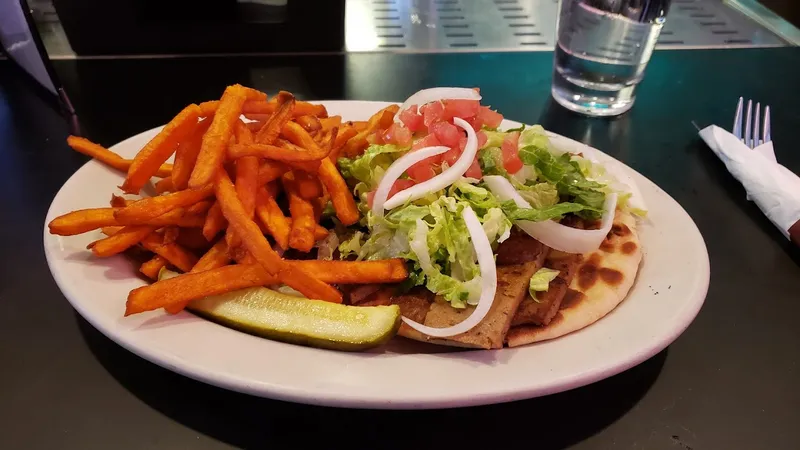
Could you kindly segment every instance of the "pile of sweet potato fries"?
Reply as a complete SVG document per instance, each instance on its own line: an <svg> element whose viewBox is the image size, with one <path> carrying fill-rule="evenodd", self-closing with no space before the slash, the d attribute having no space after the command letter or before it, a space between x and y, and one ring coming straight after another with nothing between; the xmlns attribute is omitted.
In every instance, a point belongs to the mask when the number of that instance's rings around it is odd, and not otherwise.
<svg viewBox="0 0 800 450"><path fill-rule="evenodd" d="M99 229L107 236L88 245L97 257L110 257L134 248L143 248L154 255L140 266L140 271L154 281L164 266L184 274L132 290L127 298L126 315L162 308L174 314L182 310L191 300L254 286L285 284L311 298L342 303L342 293L332 285L400 282L408 276L402 259L366 262L309 260L286 260L272 247L268 235L281 250L311 251L316 242L330 232L319 224L320 213L330 201L338 219L345 226L358 222L360 215L353 196L334 162L339 155L356 156L368 146L367 137L390 126L397 107L388 107L364 122L343 122L340 116L329 117L324 106L298 101L290 93L282 92L270 100L265 93L239 85L227 86L220 100L188 105L139 151L131 161L83 138L70 136L67 143L74 149L128 174L120 187L126 194L138 194L153 177L161 178L155 184L157 196L131 200L112 195L111 206L70 212L53 220L49 225L50 233L67 236ZM284 195L288 205L288 218L277 199ZM165 163L174 153L174 164Z"/></svg>

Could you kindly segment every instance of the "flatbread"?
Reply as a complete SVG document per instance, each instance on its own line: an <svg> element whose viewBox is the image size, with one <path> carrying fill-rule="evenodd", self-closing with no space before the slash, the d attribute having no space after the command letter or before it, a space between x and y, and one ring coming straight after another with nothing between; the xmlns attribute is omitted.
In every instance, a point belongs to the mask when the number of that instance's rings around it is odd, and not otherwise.
<svg viewBox="0 0 800 450"><path fill-rule="evenodd" d="M617 211L611 232L598 250L584 255L576 274L571 282L558 311L547 326L524 325L512 327L507 334L507 344L511 347L557 338L590 325L606 315L623 301L634 282L642 256L641 246L636 229L636 219L629 214Z"/></svg>

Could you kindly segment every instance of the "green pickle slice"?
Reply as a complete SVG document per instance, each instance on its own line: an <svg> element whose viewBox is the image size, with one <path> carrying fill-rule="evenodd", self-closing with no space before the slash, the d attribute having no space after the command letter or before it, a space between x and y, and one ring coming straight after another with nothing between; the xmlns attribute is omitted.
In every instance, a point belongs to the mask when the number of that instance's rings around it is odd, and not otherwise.
<svg viewBox="0 0 800 450"><path fill-rule="evenodd" d="M229 292L192 301L187 307L190 311L216 322L247 333L284 342L343 351L359 351L379 346L395 335L400 325L400 310L398 305L362 307L344 305L292 296L261 287ZM177 273L162 269L158 279L175 277Z"/></svg>

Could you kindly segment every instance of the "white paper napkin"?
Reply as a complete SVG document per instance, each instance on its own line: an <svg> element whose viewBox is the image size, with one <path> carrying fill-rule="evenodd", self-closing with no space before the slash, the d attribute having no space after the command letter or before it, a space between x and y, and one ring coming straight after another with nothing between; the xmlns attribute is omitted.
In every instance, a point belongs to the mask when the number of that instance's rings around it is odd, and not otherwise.
<svg viewBox="0 0 800 450"><path fill-rule="evenodd" d="M746 190L748 198L756 203L764 213L781 231L789 240L789 228L800 219L800 178L788 169L777 163L771 141L752 150L728 131L713 125L700 130L699 135L723 162L731 174L740 181Z"/></svg>

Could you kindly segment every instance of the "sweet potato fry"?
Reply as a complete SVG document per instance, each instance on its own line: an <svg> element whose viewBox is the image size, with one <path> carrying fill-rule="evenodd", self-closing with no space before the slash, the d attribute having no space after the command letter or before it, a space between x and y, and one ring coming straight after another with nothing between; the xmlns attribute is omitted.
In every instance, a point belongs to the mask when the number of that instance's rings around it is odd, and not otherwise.
<svg viewBox="0 0 800 450"><path fill-rule="evenodd" d="M306 130L296 122L287 122L281 130L281 135L290 142L304 149L310 153L319 154L324 153L327 157L328 150L323 150Z"/></svg>
<svg viewBox="0 0 800 450"><path fill-rule="evenodd" d="M252 121L260 122L260 125L264 125L266 122L273 114L261 114L255 113L245 114L243 113L244 117ZM251 131L255 132L258 130L253 130L253 128L249 126L253 122L248 122L248 126L251 130Z"/></svg>
<svg viewBox="0 0 800 450"><path fill-rule="evenodd" d="M247 101L267 101L267 94L258 90L244 86L240 86L244 91Z"/></svg>
<svg viewBox="0 0 800 450"><path fill-rule="evenodd" d="M320 197L323 193L322 186L319 179L315 176L303 171L293 171L294 175L297 191L301 198L307 200L311 200Z"/></svg>
<svg viewBox="0 0 800 450"><path fill-rule="evenodd" d="M138 193L147 181L156 174L159 168L175 151L179 143L189 136L196 126L201 112L199 107L191 103L176 116L152 139L138 152L129 169L126 178L121 187L123 191L134 194Z"/></svg>
<svg viewBox="0 0 800 450"><path fill-rule="evenodd" d="M288 99L278 106L274 113L273 113L254 137L254 142L262 144L273 144L280 133L284 125L291 119L295 106L295 101L293 97L289 97Z"/></svg>
<svg viewBox="0 0 800 450"><path fill-rule="evenodd" d="M201 215L206 214L213 204L212 200L203 200L192 205L186 208L186 214L191 215Z"/></svg>
<svg viewBox="0 0 800 450"><path fill-rule="evenodd" d="M259 264L238 264L184 275L159 281L150 285L135 289L129 294L126 305L126 316L175 304L246 288L280 283L278 276L268 274ZM323 282L339 284L362 284L399 282L405 280L408 275L405 263L399 258L389 260L351 262L349 261L322 261L310 260L286 262L289 267L311 273L315 273Z"/></svg>
<svg viewBox="0 0 800 450"><path fill-rule="evenodd" d="M319 168L320 160L316 160L312 161L290 161L285 162L286 166L295 169L301 170L310 173L316 173ZM305 152L306 150L284 139L280 138L275 141L278 146L293 152Z"/></svg>
<svg viewBox="0 0 800 450"><path fill-rule="evenodd" d="M347 227L359 221L360 215L353 197L346 183L332 161L327 158L321 162L320 169L318 173L320 179L325 186L329 194L339 220Z"/></svg>
<svg viewBox="0 0 800 450"><path fill-rule="evenodd" d="M110 205L112 207L123 207L127 206L135 201L136 200L130 200L123 197L112 194Z"/></svg>
<svg viewBox="0 0 800 450"><path fill-rule="evenodd" d="M305 252L309 252L313 247L315 241L314 236L314 231L316 224L313 205L308 201L300 197L294 179L287 174L282 179L283 185L289 201L289 208L292 219L292 223L289 238L289 247Z"/></svg>
<svg viewBox="0 0 800 450"><path fill-rule="evenodd" d="M344 127L340 128L334 141L333 146L329 155L330 159L335 162L338 158L341 151L347 142L349 140L359 133L354 127Z"/></svg>
<svg viewBox="0 0 800 450"><path fill-rule="evenodd" d="M53 219L48 225L50 233L62 236L70 236L79 234L103 227L117 225L117 221L114 217L114 208L93 208L88 209L73 211Z"/></svg>
<svg viewBox="0 0 800 450"><path fill-rule="evenodd" d="M108 226L106 227L102 227L101 230L102 233L107 236L112 236L120 231L126 227L120 226Z"/></svg>
<svg viewBox="0 0 800 450"><path fill-rule="evenodd" d="M202 228L203 230L203 234L209 241L213 240L220 231L226 228L228 224L222 213L221 207L217 201L212 206L207 215Z"/></svg>
<svg viewBox="0 0 800 450"><path fill-rule="evenodd" d="M266 161L259 166L258 179L258 185L262 186L272 181L280 178L289 169L284 164L273 161Z"/></svg>
<svg viewBox="0 0 800 450"><path fill-rule="evenodd" d="M247 156L236 160L236 173L235 184L237 195L248 214L252 218L254 214L260 166L258 157L254 156ZM253 140L253 135L241 121L237 123L236 133L237 135L237 142L244 145L252 144Z"/></svg>
<svg viewBox="0 0 800 450"><path fill-rule="evenodd" d="M247 122L246 124L247 128L253 133L255 134L256 133L264 126L266 122L262 120L258 119L250 119L255 121Z"/></svg>
<svg viewBox="0 0 800 450"><path fill-rule="evenodd" d="M189 273L196 273L219 268L227 265L230 261L228 254L228 248L225 239L220 239L200 258ZM189 301L185 302L178 302L165 306L166 311L171 314L176 314L185 308Z"/></svg>
<svg viewBox="0 0 800 450"><path fill-rule="evenodd" d="M280 104L280 95L267 102L259 101L247 101L243 106L242 113L246 115L255 114L272 114L278 109ZM293 109L292 116L297 117L305 115L311 115L320 118L328 117L327 111L323 105L309 103L302 101L297 101Z"/></svg>
<svg viewBox="0 0 800 450"><path fill-rule="evenodd" d="M213 195L214 192L212 184L198 189L190 189L165 195L145 198L115 212L115 217L119 224L129 225L146 223L174 209L189 206Z"/></svg>
<svg viewBox="0 0 800 450"><path fill-rule="evenodd" d="M139 243L144 239L155 231L158 227L147 225L134 225L127 226L116 232L112 235L103 239L91 243L86 247L91 249L95 256L102 257L108 257L118 254Z"/></svg>
<svg viewBox="0 0 800 450"><path fill-rule="evenodd" d="M121 156L107 149L84 138L76 136L68 136L67 141L68 145L74 150L99 161L119 171L127 172L133 161L121 157ZM162 164L159 168L155 175L159 177L169 177L173 169L173 164Z"/></svg>
<svg viewBox="0 0 800 450"><path fill-rule="evenodd" d="M162 231L163 231L162 241L164 244L168 244L175 243L179 235L180 229L174 226L165 227Z"/></svg>
<svg viewBox="0 0 800 450"><path fill-rule="evenodd" d="M155 190L158 195L163 194L167 192L173 192L174 190L172 178L164 178L155 183Z"/></svg>
<svg viewBox="0 0 800 450"><path fill-rule="evenodd" d="M203 102L198 105L201 111L201 117L208 118L214 116L219 105L219 100L213 100L209 101Z"/></svg>
<svg viewBox="0 0 800 450"><path fill-rule="evenodd" d="M180 228L180 231L175 242L182 247L192 250L201 250L205 251L211 247L211 243L203 236L201 228Z"/></svg>
<svg viewBox="0 0 800 450"><path fill-rule="evenodd" d="M195 129L188 138L180 142L176 150L173 171L171 177L175 190L183 190L187 188L189 179L196 163L197 158L201 148L203 137L209 128L212 121L211 119L205 119L198 123Z"/></svg>
<svg viewBox="0 0 800 450"><path fill-rule="evenodd" d="M325 118L318 119L321 125L323 131L329 131L333 128L341 128L342 122L342 117L338 115L337 116L333 116Z"/></svg>
<svg viewBox="0 0 800 450"><path fill-rule="evenodd" d="M140 267L139 271L146 276L152 280L157 280L160 270L168 264L168 261L160 255L155 255L153 258L143 263Z"/></svg>
<svg viewBox="0 0 800 450"><path fill-rule="evenodd" d="M312 136L316 135L322 128L322 125L320 121L317 117L309 115L305 115L295 118L295 121Z"/></svg>
<svg viewBox="0 0 800 450"><path fill-rule="evenodd" d="M239 116L246 98L246 94L241 86L234 85L226 88L223 94L208 130L203 137L200 151L188 183L189 187L198 188L212 183L216 173L222 167L225 155L225 149L228 144L233 133L235 123L239 120Z"/></svg>
<svg viewBox="0 0 800 450"><path fill-rule="evenodd" d="M256 209L256 215L264 227L275 240L278 246L284 250L288 249L289 234L291 229L291 223L289 219L285 217L273 194L264 187L260 187L258 194Z"/></svg>
<svg viewBox="0 0 800 450"><path fill-rule="evenodd" d="M197 257L193 254L185 249L174 243L164 244L163 237L156 233L152 233L141 240L141 243L144 248L165 258L172 265L184 272L189 272L197 261Z"/></svg>
<svg viewBox="0 0 800 450"><path fill-rule="evenodd" d="M229 160L234 160L250 156L264 158L277 161L286 162L300 162L317 161L328 156L328 151L321 149L315 142L315 149L308 151L296 151L273 145L263 144L249 144L251 145L236 144L229 146L227 154Z"/></svg>
<svg viewBox="0 0 800 450"><path fill-rule="evenodd" d="M309 297L334 302L341 303L342 299L341 293L331 286L310 275L305 271L289 267L272 248L256 224L248 216L236 195L234 186L224 171L219 171L216 177L215 188L217 199L230 226L241 238L244 245L263 269L277 275L282 282Z"/></svg>
<svg viewBox="0 0 800 450"><path fill-rule="evenodd" d="M399 109L399 105L391 105L378 112L369 119L367 126L356 135L346 142L342 150L342 154L346 156L351 157L358 155L368 146L367 137L378 129L386 128L390 126L396 113Z"/></svg>

